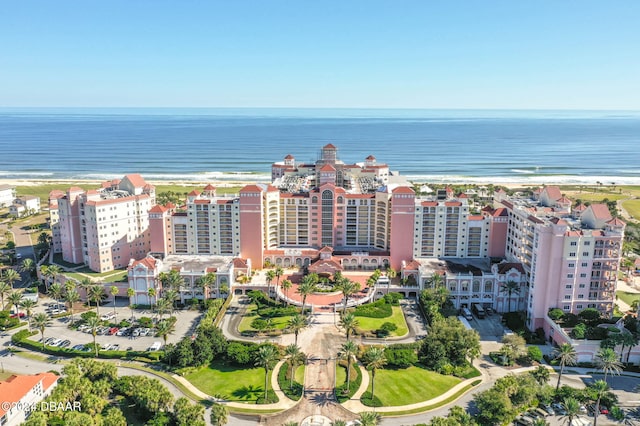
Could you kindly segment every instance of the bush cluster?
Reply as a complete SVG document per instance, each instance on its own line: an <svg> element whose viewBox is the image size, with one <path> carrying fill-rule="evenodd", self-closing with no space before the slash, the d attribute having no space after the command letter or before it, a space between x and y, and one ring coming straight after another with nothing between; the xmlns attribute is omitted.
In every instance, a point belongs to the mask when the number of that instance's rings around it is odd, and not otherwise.
<svg viewBox="0 0 640 426"><path fill-rule="evenodd" d="M392 315L392 305L388 304L386 300L383 298L372 303L361 305L356 307L354 313L355 316L374 318L384 318L388 317Z"/></svg>

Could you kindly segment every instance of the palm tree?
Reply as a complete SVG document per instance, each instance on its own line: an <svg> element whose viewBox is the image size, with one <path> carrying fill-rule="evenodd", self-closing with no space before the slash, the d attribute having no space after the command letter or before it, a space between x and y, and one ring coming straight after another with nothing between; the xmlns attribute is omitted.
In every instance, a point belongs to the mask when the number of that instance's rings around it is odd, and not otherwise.
<svg viewBox="0 0 640 426"><path fill-rule="evenodd" d="M53 284L54 283L55 283L60 275L62 274L62 270L59 266L54 264L49 266L48 267L46 271L48 279L49 278L51 278ZM45 285L48 289L48 282L47 281Z"/></svg>
<svg viewBox="0 0 640 426"><path fill-rule="evenodd" d="M71 323L72 325L74 321L73 310L74 303L78 302L80 299L79 292L78 294L77 290L73 289L74 290L67 291L65 294L65 301L68 303L70 312L71 319Z"/></svg>
<svg viewBox="0 0 640 426"><path fill-rule="evenodd" d="M371 400L374 401L374 390L375 374L377 370L382 368L386 365L387 361L384 352L384 348L380 347L372 347L367 348L364 354L364 357L366 368L370 370L372 375L371 386Z"/></svg>
<svg viewBox="0 0 640 426"><path fill-rule="evenodd" d="M387 286L387 294L389 291L389 287L391 282L397 275L397 271L394 269L390 267L388 267L386 271L386 274L389 280L388 279Z"/></svg>
<svg viewBox="0 0 640 426"><path fill-rule="evenodd" d="M30 330L31 328L31 312L33 308L33 307L37 305L37 302L31 299L24 299L20 302L20 306L26 311L26 313L28 320L28 326Z"/></svg>
<svg viewBox="0 0 640 426"><path fill-rule="evenodd" d="M164 341L166 347L168 335L174 332L175 330L175 322L171 322L167 320L165 320L157 323L156 327L156 331L157 335L162 337Z"/></svg>
<svg viewBox="0 0 640 426"><path fill-rule="evenodd" d="M93 283L90 278L86 277L84 277L79 281L78 286L80 289L84 290L86 296L88 297L88 292L89 288L93 285Z"/></svg>
<svg viewBox="0 0 640 426"><path fill-rule="evenodd" d="M434 272L430 278L429 281L431 288L437 288L443 285L444 281L444 279L443 275L437 272Z"/></svg>
<svg viewBox="0 0 640 426"><path fill-rule="evenodd" d="M29 277L32 278L34 273L36 269L36 265L33 259L29 258L25 258L22 262L20 269L21 271L26 273L29 274Z"/></svg>
<svg viewBox="0 0 640 426"><path fill-rule="evenodd" d="M265 275L266 280L267 284L267 296L270 297L270 286L272 282L275 278L276 277L275 270L268 270Z"/></svg>
<svg viewBox="0 0 640 426"><path fill-rule="evenodd" d="M357 354L358 348L355 342L349 340L344 343L341 347L338 357L347 361L346 383L347 385L345 390L348 394L350 386L351 364L354 356Z"/></svg>
<svg viewBox="0 0 640 426"><path fill-rule="evenodd" d="M259 347L256 357L255 366L261 367L265 369L265 380L264 401L267 401L268 382L269 374L269 370L274 366L277 361L279 356L277 348L270 344Z"/></svg>
<svg viewBox="0 0 640 426"><path fill-rule="evenodd" d="M4 281L0 281L0 299L2 303L2 310L6 309L5 308L4 301L4 297L10 294L12 290L10 285L6 282Z"/></svg>
<svg viewBox="0 0 640 426"><path fill-rule="evenodd" d="M15 291L11 293L7 297L9 309L10 312L15 306L16 310L16 314L19 314L19 308L22 298L22 293L19 291Z"/></svg>
<svg viewBox="0 0 640 426"><path fill-rule="evenodd" d="M96 313L98 317L100 316L99 311L99 306L102 299L104 295L104 287L101 285L93 285L88 288L87 293L87 299L96 303Z"/></svg>
<svg viewBox="0 0 640 426"><path fill-rule="evenodd" d="M92 336L93 336L93 341L95 353L95 357L98 357L98 346L96 342L97 329L101 326L101 321L97 316L95 317L91 317L86 321L86 325L90 328Z"/></svg>
<svg viewBox="0 0 640 426"><path fill-rule="evenodd" d="M550 373L548 369L544 366L540 365L542 366L538 366L535 370L529 372L532 376L541 386L546 384L548 381L550 377Z"/></svg>
<svg viewBox="0 0 640 426"><path fill-rule="evenodd" d="M210 419L213 426L221 426L225 425L228 421L228 410L225 405L219 403L215 403L211 406L211 410Z"/></svg>
<svg viewBox="0 0 640 426"><path fill-rule="evenodd" d="M563 403L566 413L563 417L567 420L567 425L572 425L573 420L579 415L580 411L580 403L577 399L570 397L564 399Z"/></svg>
<svg viewBox="0 0 640 426"><path fill-rule="evenodd" d="M171 311L172 302L168 299L166 298L162 298L156 302L156 311L161 321L164 314L169 314Z"/></svg>
<svg viewBox="0 0 640 426"><path fill-rule="evenodd" d="M550 424L543 418L537 418L533 421L532 426L547 426Z"/></svg>
<svg viewBox="0 0 640 426"><path fill-rule="evenodd" d="M170 290L166 292L165 292L162 299L167 301L168 314L169 313L173 316L173 314L175 306L175 301L179 294L174 290Z"/></svg>
<svg viewBox="0 0 640 426"><path fill-rule="evenodd" d="M129 307L131 311L131 318L134 319L135 319L134 310L134 306L135 304L131 301L132 299L135 295L135 290L132 288L128 288L127 291L127 295L129 299Z"/></svg>
<svg viewBox="0 0 640 426"><path fill-rule="evenodd" d="M610 348L603 348L598 352L596 356L597 360L596 362L598 366L604 373L604 381L606 382L608 374L612 374L619 375L622 369L622 363L619 361L618 356L614 350Z"/></svg>
<svg viewBox="0 0 640 426"><path fill-rule="evenodd" d="M111 286L110 289L110 293L113 297L113 305L114 319L116 315L116 297L119 293L119 291L118 287L114 286Z"/></svg>
<svg viewBox="0 0 640 426"><path fill-rule="evenodd" d="M510 280L505 283L500 284L500 289L502 293L506 293L508 296L508 306L509 312L512 312L511 308L511 304L512 294L514 294L519 295L520 291L520 284L514 281Z"/></svg>
<svg viewBox="0 0 640 426"><path fill-rule="evenodd" d="M609 387L605 380L597 380L588 386L587 390L591 398L595 400L594 419L593 425L596 426L597 424L598 415L600 414L600 405L601 399L607 392L609 389Z"/></svg>
<svg viewBox="0 0 640 426"><path fill-rule="evenodd" d="M290 373L290 390L293 389L294 378L295 374L295 369L299 364L304 362L306 358L305 354L301 351L300 347L295 344L289 344L285 349L285 355L289 357Z"/></svg>
<svg viewBox="0 0 640 426"><path fill-rule="evenodd" d="M339 419L335 420L331 423L331 426L347 426L347 422L343 420Z"/></svg>
<svg viewBox="0 0 640 426"><path fill-rule="evenodd" d="M64 290L61 284L57 283L53 283L48 289L48 293L50 297L56 300L57 304L59 304L61 299L64 292Z"/></svg>
<svg viewBox="0 0 640 426"><path fill-rule="evenodd" d="M10 268L5 270L3 280L11 285L12 289L13 288L13 284L21 279L20 274L15 270Z"/></svg>
<svg viewBox="0 0 640 426"><path fill-rule="evenodd" d="M379 414L375 412L361 412L359 418L361 426L377 426L381 418Z"/></svg>
<svg viewBox="0 0 640 426"><path fill-rule="evenodd" d="M299 332L308 326L308 322L306 318L300 314L296 314L289 319L288 324L288 328L294 333L295 339L294 344L297 345L298 338Z"/></svg>
<svg viewBox="0 0 640 426"><path fill-rule="evenodd" d="M49 317L44 313L36 313L33 318L33 327L40 331L42 340L42 348L44 351L45 345L44 332L47 326L50 325L49 321Z"/></svg>
<svg viewBox="0 0 640 426"><path fill-rule="evenodd" d="M286 298L287 298L287 305L288 303L288 298L289 298L288 294L289 290L292 286L292 282L290 280L286 279L284 279L282 283L282 289L284 290Z"/></svg>
<svg viewBox="0 0 640 426"><path fill-rule="evenodd" d="M304 311L307 297L311 294L316 290L316 285L313 279L309 274L302 279L302 281L297 289L297 293L302 296L302 312L304 315Z"/></svg>
<svg viewBox="0 0 640 426"><path fill-rule="evenodd" d="M349 312L342 315L339 324L345 331L347 340L348 342L352 333L355 333L359 324L359 322L353 313Z"/></svg>
<svg viewBox="0 0 640 426"><path fill-rule="evenodd" d="M626 360L627 358L627 365L629 362L630 353L633 347L639 344L640 338L640 334L636 333L631 333L627 336L630 336L627 353Z"/></svg>
<svg viewBox="0 0 640 426"><path fill-rule="evenodd" d="M560 370L556 387L556 391L558 390L563 372L566 365L575 365L577 361L577 355L575 350L571 344L564 343L554 351L554 359L558 359L560 366Z"/></svg>
<svg viewBox="0 0 640 426"><path fill-rule="evenodd" d="M279 286L280 282L280 278L284 273L283 268L279 266L275 269L274 273L276 280L276 287Z"/></svg>
<svg viewBox="0 0 640 426"><path fill-rule="evenodd" d="M343 314L346 313L347 305L349 297L356 293L360 290L360 284L355 282L348 279L344 279L335 287L342 292L344 300Z"/></svg>
<svg viewBox="0 0 640 426"><path fill-rule="evenodd" d="M151 310L155 309L154 308L156 298L157 294L156 289L152 287L153 288L149 288L147 292L149 298L153 300L153 301L151 304Z"/></svg>
<svg viewBox="0 0 640 426"><path fill-rule="evenodd" d="M216 287L217 281L217 277L215 273L207 273L198 279L198 284L203 290L203 298L204 296L205 290L208 290L208 297L211 298L211 293Z"/></svg>

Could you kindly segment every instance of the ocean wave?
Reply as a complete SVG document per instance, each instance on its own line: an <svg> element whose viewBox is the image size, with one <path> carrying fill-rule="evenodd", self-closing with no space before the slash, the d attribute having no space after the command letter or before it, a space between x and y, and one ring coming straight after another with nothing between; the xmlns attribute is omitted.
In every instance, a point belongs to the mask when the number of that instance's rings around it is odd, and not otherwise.
<svg viewBox="0 0 640 426"><path fill-rule="evenodd" d="M489 183L498 184L507 184L538 185L546 184L569 185L595 185L599 182L605 185L612 185L615 181L615 185L640 185L640 177L620 176L587 176L565 175L525 175L503 176L472 176L450 175L411 175L406 176L409 181L419 183L452 183L485 184Z"/></svg>
<svg viewBox="0 0 640 426"><path fill-rule="evenodd" d="M510 169L511 172L519 174L532 174L536 172L534 170L516 169Z"/></svg>

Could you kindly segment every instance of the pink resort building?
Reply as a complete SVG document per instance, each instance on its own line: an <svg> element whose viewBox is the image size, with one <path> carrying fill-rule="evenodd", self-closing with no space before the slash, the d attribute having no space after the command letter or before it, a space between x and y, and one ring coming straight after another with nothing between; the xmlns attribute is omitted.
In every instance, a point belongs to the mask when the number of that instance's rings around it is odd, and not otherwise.
<svg viewBox="0 0 640 426"><path fill-rule="evenodd" d="M50 222L52 228L54 253L61 253L64 261L76 264L85 264L93 271L104 272L127 267L130 260L144 258L150 249L149 212L155 204L155 187L146 183L139 174L129 174L122 179L104 182L100 188L86 191L78 187L72 187L65 192L59 191L52 191L49 196Z"/></svg>
<svg viewBox="0 0 640 426"><path fill-rule="evenodd" d="M246 185L236 194L220 194L211 184L188 194L183 206L155 205L155 190L138 175L127 175L120 181L106 182L99 190L87 191L77 188L52 193L50 203L55 252L61 253L65 262L84 263L97 272L129 267L129 286L137 292L133 303L148 303L149 287L161 291L158 274L176 269L187 281L180 293L181 300L222 296L227 287L239 286L238 277L270 265L314 271L363 271L392 268L399 272L391 287L409 297L414 297L439 274L457 308L477 305L501 312L525 310L529 329L542 328L551 335L546 313L552 307L575 313L593 306L607 315L612 312L625 223L611 215L605 204L575 205L554 186L546 186L528 194L489 193L485 188L456 195L450 187L433 192L427 187L417 188L372 155L353 165L341 161L336 147L330 143L322 148L315 163L297 162L292 154L272 165L272 183ZM218 281L207 289L197 288L198 277L214 271Z"/></svg>

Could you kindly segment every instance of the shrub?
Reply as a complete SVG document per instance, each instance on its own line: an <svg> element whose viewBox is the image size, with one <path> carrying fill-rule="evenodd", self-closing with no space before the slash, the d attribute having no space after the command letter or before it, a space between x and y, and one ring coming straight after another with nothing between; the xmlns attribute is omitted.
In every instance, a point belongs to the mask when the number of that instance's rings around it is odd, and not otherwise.
<svg viewBox="0 0 640 426"><path fill-rule="evenodd" d="M389 336L390 334L391 333L387 330L383 329L378 329L374 331L377 338L384 338Z"/></svg>
<svg viewBox="0 0 640 426"><path fill-rule="evenodd" d="M564 326L569 328L574 327L578 324L579 320L578 316L572 313L566 313L563 318L563 324Z"/></svg>
<svg viewBox="0 0 640 426"><path fill-rule="evenodd" d="M237 342L231 342L227 347L226 356L228 360L236 364L241 365L245 365L250 363L252 359L252 354L249 346L243 343Z"/></svg>
<svg viewBox="0 0 640 426"><path fill-rule="evenodd" d="M256 318L250 323L251 327L259 331L267 329L269 326L269 324L267 320L260 318Z"/></svg>
<svg viewBox="0 0 640 426"><path fill-rule="evenodd" d="M556 322L560 320L564 317L564 312L563 310L558 308L554 308L554 309L549 310L548 314L549 318Z"/></svg>
<svg viewBox="0 0 640 426"><path fill-rule="evenodd" d="M392 315L392 309L391 305L387 304L384 298L375 302L357 306L354 312L354 315L357 316L373 318L384 318L388 317Z"/></svg>
<svg viewBox="0 0 640 426"><path fill-rule="evenodd" d="M97 315L95 311L89 311L82 313L80 316L83 321L87 322L89 319L97 317Z"/></svg>
<svg viewBox="0 0 640 426"><path fill-rule="evenodd" d="M385 303L395 306L399 305L399 301L403 298L402 294L401 294L397 292L390 292L384 296Z"/></svg>
<svg viewBox="0 0 640 426"><path fill-rule="evenodd" d="M607 336L608 331L606 329L599 327L588 327L586 330L585 335L586 339L593 340L601 340L606 338Z"/></svg>
<svg viewBox="0 0 640 426"><path fill-rule="evenodd" d="M584 339L587 328L585 324L579 324L574 327L574 328L571 333L571 336L576 339Z"/></svg>
<svg viewBox="0 0 640 426"><path fill-rule="evenodd" d="M259 315L267 317L274 317L291 316L296 314L300 311L294 306L290 306L288 307L273 307L259 308L257 312Z"/></svg>
<svg viewBox="0 0 640 426"><path fill-rule="evenodd" d="M382 324L380 328L383 330L386 330L390 332L396 331L398 328L396 324L391 322L386 322Z"/></svg>
<svg viewBox="0 0 640 426"><path fill-rule="evenodd" d="M138 322L142 328L143 327L149 328L153 327L153 322L151 318L149 317L140 317L138 320Z"/></svg>
<svg viewBox="0 0 640 426"><path fill-rule="evenodd" d="M402 368L406 368L417 363L418 361L418 357L416 351L411 349L403 349L393 348L387 347L384 352L387 360L388 365L397 367Z"/></svg>
<svg viewBox="0 0 640 426"><path fill-rule="evenodd" d="M12 328L18 325L20 321L19 318L12 318L10 317L10 313L7 311L0 311L0 329L4 330Z"/></svg>
<svg viewBox="0 0 640 426"><path fill-rule="evenodd" d="M11 337L11 339L12 343L17 344L31 336L32 336L38 333L38 331L34 330L30 332L31 331L25 330L20 330Z"/></svg>
<svg viewBox="0 0 640 426"><path fill-rule="evenodd" d="M597 324L597 323L600 318L600 313L597 309L593 308L588 308L581 311L578 315L578 317L583 320L587 323L591 325L593 325Z"/></svg>
<svg viewBox="0 0 640 426"><path fill-rule="evenodd" d="M542 359L543 355L541 349L537 346L531 346L527 348L528 356L532 361L540 362Z"/></svg>

